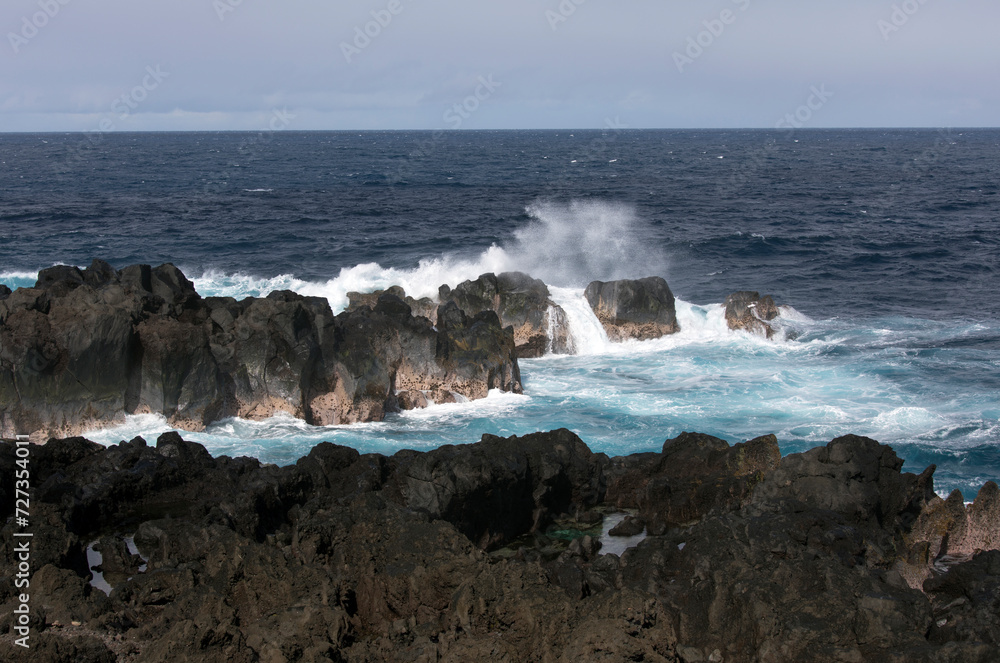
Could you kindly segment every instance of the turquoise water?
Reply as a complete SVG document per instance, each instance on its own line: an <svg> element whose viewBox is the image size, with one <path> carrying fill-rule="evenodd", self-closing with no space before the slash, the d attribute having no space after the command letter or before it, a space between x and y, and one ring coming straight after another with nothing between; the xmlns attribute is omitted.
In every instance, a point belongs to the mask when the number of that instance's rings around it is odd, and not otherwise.
<svg viewBox="0 0 1000 663"><path fill-rule="evenodd" d="M346 293L399 285L418 298L486 272L521 270L545 281L568 314L580 355L522 361L525 395L494 394L486 400L393 415L381 423L318 429L288 418L260 422L224 421L186 437L201 441L215 454L252 455L273 463L291 463L323 439L381 453L477 441L484 433L511 435L567 426L598 451L616 454L659 449L664 440L686 430L710 433L734 442L774 432L784 453L799 451L851 432L892 444L913 472L937 463L937 490L961 489L969 499L985 480L1000 478L1000 130L654 131L650 130L479 132L337 132L109 134L96 146L79 134L0 134L0 284L30 286L40 269L58 263L86 266L96 257L115 265L173 262L194 280L201 295L260 296L281 288L327 298L336 311L346 306ZM609 344L579 294L590 281L663 275L679 299L680 335L647 343ZM726 330L719 303L736 290L757 290L784 305L779 338L771 342ZM90 436L107 443L167 430L161 418L140 417Z"/></svg>

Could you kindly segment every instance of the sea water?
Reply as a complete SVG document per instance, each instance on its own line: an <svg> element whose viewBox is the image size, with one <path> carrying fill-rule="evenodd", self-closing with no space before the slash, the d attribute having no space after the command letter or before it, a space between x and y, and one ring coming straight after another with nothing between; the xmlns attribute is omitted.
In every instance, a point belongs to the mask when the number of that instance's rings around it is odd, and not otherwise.
<svg viewBox="0 0 1000 663"><path fill-rule="evenodd" d="M935 462L938 492L961 489L969 500L986 480L1000 480L1000 271L1000 162L1000 132L981 130L843 131L616 131L478 132L106 134L98 142L76 134L0 135L0 281L12 287L32 285L40 268L101 258L115 264L174 262L189 275L202 295L261 296L280 288L327 298L336 312L347 305L347 293L399 285L418 298L486 272L521 270L545 281L568 319L576 354L520 361L525 394L490 393L489 398L388 415L384 422L318 428L284 415L266 421L226 420L184 437L201 442L214 454L249 455L270 463L291 464L322 440L382 453L474 442L484 434L511 435L567 427L597 451L619 454L656 450L683 430L708 433L735 442L774 432L784 453L801 451L851 432L892 444L912 472ZM656 340L610 343L582 295L589 281L652 276L664 276L677 296L678 334ZM747 288L773 295L782 309L772 341L726 328L722 303L729 293ZM124 425L89 432L90 439L109 444L141 434L149 440L170 428L160 416L135 416Z"/></svg>

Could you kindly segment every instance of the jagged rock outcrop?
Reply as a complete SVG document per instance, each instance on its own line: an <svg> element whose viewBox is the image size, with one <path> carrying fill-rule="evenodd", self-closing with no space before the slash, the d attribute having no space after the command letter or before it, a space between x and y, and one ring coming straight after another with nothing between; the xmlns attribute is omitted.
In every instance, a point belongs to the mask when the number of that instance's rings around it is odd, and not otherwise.
<svg viewBox="0 0 1000 663"><path fill-rule="evenodd" d="M619 341L630 339L644 340L653 339L678 332L680 328L676 320L675 299L665 280L659 277L650 277L642 279L605 282L595 281L586 286L585 295L591 307L603 326L610 340Z"/></svg>
<svg viewBox="0 0 1000 663"><path fill-rule="evenodd" d="M771 339L774 336L774 328L768 323L779 316L779 311L772 297L768 295L763 297L756 291L741 291L729 295L725 302L725 317L729 328L733 330L742 330Z"/></svg>
<svg viewBox="0 0 1000 663"><path fill-rule="evenodd" d="M262 660L344 661L489 660L725 662L867 660L993 662L1000 647L1000 554L985 533L996 533L995 486L987 486L967 512L966 539L977 551L966 561L930 570L919 590L906 584L895 565L939 518L930 469L918 476L903 473L893 450L865 438L844 436L823 447L774 462L771 436L734 446L693 432L668 441L661 452L619 459L593 453L568 430L501 439L489 435L476 444L382 457L323 442L292 466L265 466L250 458L216 458L171 432L149 447L141 438L107 448L76 437L31 448L33 532L30 583L30 650L15 646L12 612L20 598L11 573L0 575L0 658L30 662ZM583 531L557 549L553 537L565 535L567 516L583 528L610 498L638 503L649 496L647 512L667 524L658 504L686 520L649 536L621 556L601 554L600 542ZM0 564L11 569L16 561L12 499L1 502ZM89 541L101 549L110 596L91 586L84 552ZM12 444L0 441L0 494L12 494L16 456ZM673 491L668 500L653 499L660 489ZM133 555L124 537L132 536L139 555Z"/></svg>
<svg viewBox="0 0 1000 663"><path fill-rule="evenodd" d="M470 399L484 397L491 388L521 392L512 333L502 328L496 316L453 317L436 329L427 318L412 315L411 307L392 293L382 293L373 307L363 306L334 316L326 300L284 292L242 300L200 297L189 280L175 266L134 265L119 271L98 260L86 270L62 266L41 271L35 288L21 288L0 301L0 433L33 433L39 438L51 433L74 433L136 413L163 413L173 426L194 431L227 415L261 419L283 411L318 425L379 420L396 407L396 389L454 392Z"/></svg>
<svg viewBox="0 0 1000 663"><path fill-rule="evenodd" d="M571 345L564 313L560 307L551 301L548 287L540 280L519 272L508 272L497 275L491 273L483 274L475 280L466 281L453 288L443 284L439 290L439 298L442 304L452 302L470 317L487 310L495 311L504 325L513 327L518 356L522 358L540 357L549 350L549 338L553 338L552 351L557 354L570 354Z"/></svg>
<svg viewBox="0 0 1000 663"><path fill-rule="evenodd" d="M373 307L382 294L392 294L408 303L415 315L427 317L433 324L437 324L439 307L452 302L468 317L472 318L485 311L495 311L503 326L513 328L517 356L522 359L539 357L551 351L557 354L572 354L572 343L564 311L551 300L548 288L542 281L518 272L508 272L497 275L492 273L483 274L476 279L463 282L453 289L447 285L440 286L438 304L427 298L415 299L407 295L402 287L396 286L368 293L348 292L349 303L348 312L364 306Z"/></svg>
<svg viewBox="0 0 1000 663"><path fill-rule="evenodd" d="M364 307L374 308L383 294L391 294L403 300L411 309L413 315L425 317L435 324L438 304L427 297L416 299L406 294L404 289L399 286L391 286L383 290L377 290L369 293L347 292L349 303L346 311L354 311Z"/></svg>
<svg viewBox="0 0 1000 663"><path fill-rule="evenodd" d="M901 561L899 569L911 586L921 587L926 580L932 577L934 568L939 570L970 559L975 555L984 551L1000 549L1000 490L995 482L989 481L982 487L974 501L966 506L961 491L953 491L946 500L932 493L904 541L909 552L905 560Z"/></svg>
<svg viewBox="0 0 1000 663"><path fill-rule="evenodd" d="M402 504L431 518L448 520L471 540L484 548L495 547L526 533L543 531L557 515L598 505L604 499L603 454L596 458L579 438L569 430L562 429L554 432L507 438L487 435L476 445L447 446L425 453L400 452L394 456L395 470L388 494L398 494Z"/></svg>
<svg viewBox="0 0 1000 663"><path fill-rule="evenodd" d="M735 511L748 503L753 490L767 474L778 467L781 455L774 435L765 436L731 446L723 440L703 434L683 433L676 438L665 441L661 453L640 454L612 459L608 472L607 501L621 508L636 509L651 533L661 534L668 529L699 520L711 512Z"/></svg>

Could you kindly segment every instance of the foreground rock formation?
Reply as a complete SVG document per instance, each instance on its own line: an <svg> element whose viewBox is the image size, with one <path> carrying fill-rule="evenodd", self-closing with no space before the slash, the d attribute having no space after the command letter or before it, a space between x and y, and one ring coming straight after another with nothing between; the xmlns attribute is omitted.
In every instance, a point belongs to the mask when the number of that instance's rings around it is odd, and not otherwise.
<svg viewBox="0 0 1000 663"><path fill-rule="evenodd" d="M379 420L397 406L397 390L453 392L470 399L483 398L490 389L521 392L513 335L491 311L469 316L452 304L437 311L437 327L427 318L413 315L410 306L392 293L381 294L373 304L334 316L326 299L305 297L286 291L240 301L231 298L199 296L190 281L173 265L134 265L119 271L98 260L86 270L60 266L41 271L36 286L0 296L0 433L9 436L19 433L72 433L135 413L163 413L173 426L193 431L229 415L261 420L283 411L317 425Z"/></svg>
<svg viewBox="0 0 1000 663"><path fill-rule="evenodd" d="M929 661L996 662L1000 644L1000 559L995 534L1000 526L1000 490L988 483L971 506L933 494L933 467L919 475L900 473L901 461L889 447L851 435L812 451L780 459L773 435L732 446L708 435L686 434L665 443L662 452L615 458L593 453L572 433L562 430L506 439L486 435L480 443L379 457L324 442L291 467L263 466L252 458L212 458L202 447L167 433L151 448L140 438L107 449L76 437L32 448L31 587L15 589L11 571L0 578L0 659L7 661L604 661ZM622 556L602 554L593 529L606 510L629 508L650 534ZM15 461L12 445L0 442L0 510L12 516ZM13 645L18 590L30 593L30 650ZM109 595L91 585L85 548L99 548ZM0 539L0 559L6 571L15 567L14 521L8 521Z"/></svg>

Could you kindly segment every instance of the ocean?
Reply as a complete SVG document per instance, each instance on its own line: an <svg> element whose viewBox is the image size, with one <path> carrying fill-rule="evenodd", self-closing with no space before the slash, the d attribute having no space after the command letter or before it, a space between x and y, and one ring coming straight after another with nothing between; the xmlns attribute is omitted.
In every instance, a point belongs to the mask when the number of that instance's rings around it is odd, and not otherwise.
<svg viewBox="0 0 1000 663"><path fill-rule="evenodd" d="M567 427L594 449L612 455L655 450L682 431L699 431L737 442L774 432L784 453L803 451L850 432L893 445L911 472L935 463L938 493L960 488L968 501L986 480L1000 481L1000 130L608 130L551 131L0 134L0 282L12 287L32 285L39 269L60 263L86 266L96 257L115 265L172 262L189 275L202 295L260 296L278 288L327 297L336 312L347 304L346 293L399 285L418 298L486 272L520 270L545 281L566 311L581 354L521 360L524 395L493 393L487 399L389 415L384 422L321 428L285 416L265 421L226 420L186 436L218 455L250 455L278 465L292 463L321 440L381 453L474 442L484 433L507 435ZM581 295L589 281L662 275L676 294L680 334L655 341L609 344ZM728 293L755 289L785 307L773 341L726 329L721 305ZM149 440L169 428L161 417L137 415L121 426L89 432L88 438L109 444L141 434Z"/></svg>

